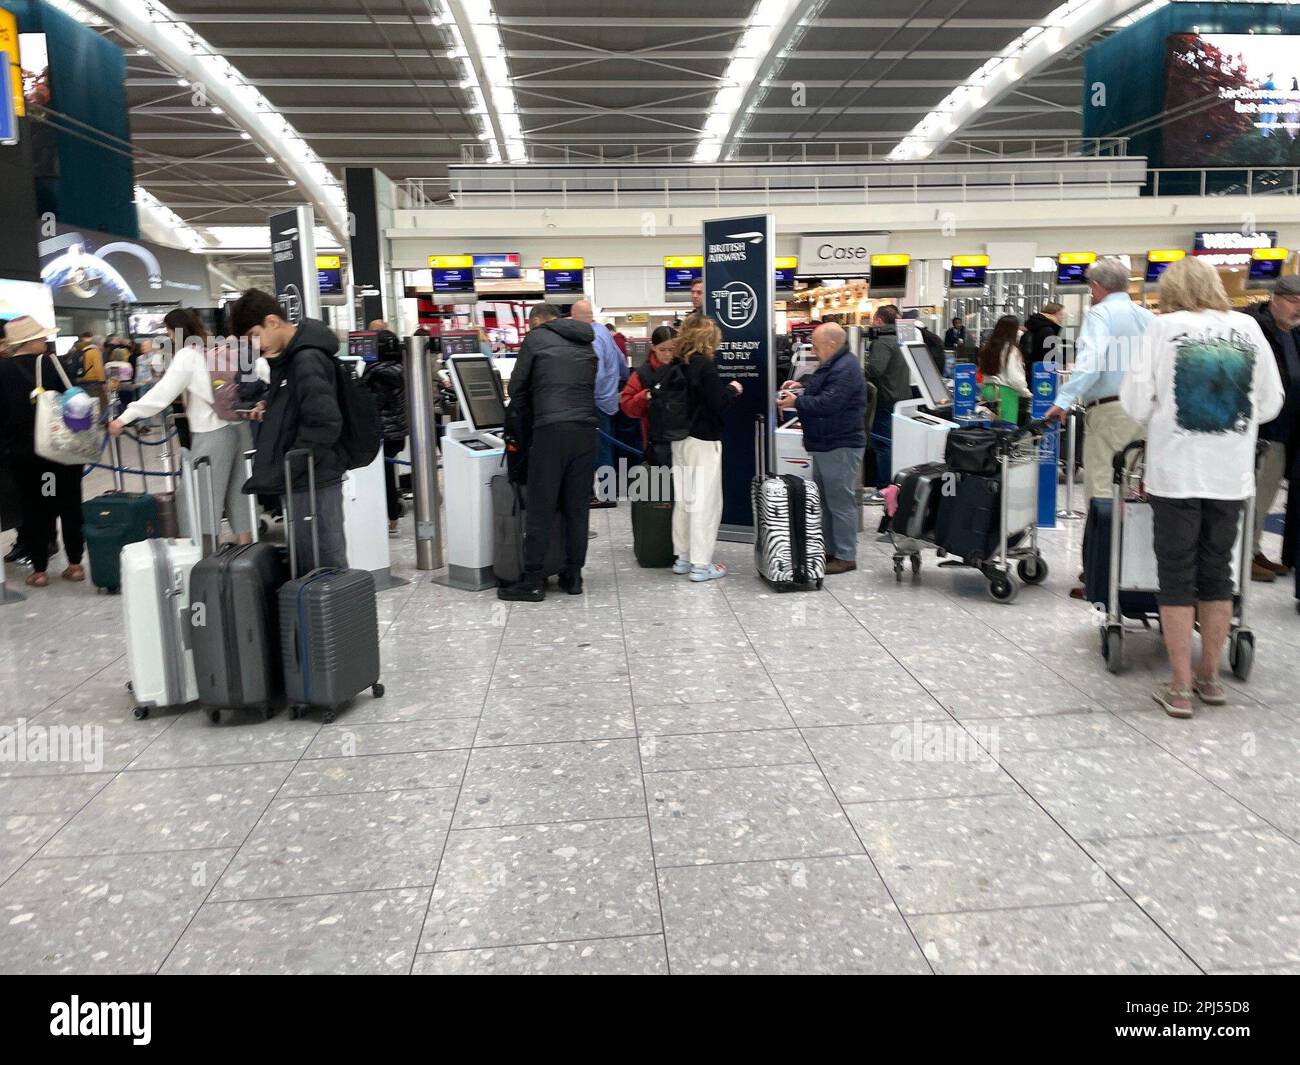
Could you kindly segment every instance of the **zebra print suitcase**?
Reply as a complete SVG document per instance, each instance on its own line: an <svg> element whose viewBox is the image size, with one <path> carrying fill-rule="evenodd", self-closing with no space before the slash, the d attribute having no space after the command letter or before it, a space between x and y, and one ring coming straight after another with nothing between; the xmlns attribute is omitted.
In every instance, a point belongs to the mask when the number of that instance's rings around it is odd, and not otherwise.
<svg viewBox="0 0 1300 1065"><path fill-rule="evenodd" d="M803 591L821 589L825 574L825 550L822 525L822 506L816 482L795 475L769 476L766 472L765 427L761 421L757 428L756 466L757 474L752 485L755 533L755 561L759 576L777 591Z"/></svg>

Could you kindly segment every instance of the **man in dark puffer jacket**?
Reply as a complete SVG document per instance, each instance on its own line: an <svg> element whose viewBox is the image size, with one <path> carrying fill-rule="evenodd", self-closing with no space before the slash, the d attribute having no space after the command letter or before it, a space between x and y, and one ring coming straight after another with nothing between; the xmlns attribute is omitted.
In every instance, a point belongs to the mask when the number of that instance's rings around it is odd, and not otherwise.
<svg viewBox="0 0 1300 1065"><path fill-rule="evenodd" d="M510 378L510 407L518 405L531 428L529 448L524 574L519 582L497 590L502 600L538 602L544 600L544 567L551 527L557 509L562 513L565 529L565 565L558 582L570 594L580 594L588 540L591 476L598 445L595 394L597 363L592 325L572 319L561 319L551 305L539 304L529 314L529 328Z"/></svg>
<svg viewBox="0 0 1300 1065"><path fill-rule="evenodd" d="M385 457L391 459L399 455L404 448L409 430L402 346L398 336L385 328L376 337L377 359L367 367L362 378L362 385L372 394L380 419ZM403 510L400 498L397 467L390 462L385 462L389 536L396 536Z"/></svg>
<svg viewBox="0 0 1300 1065"><path fill-rule="evenodd" d="M255 418L261 421L252 475L243 488L246 494L292 495L292 514L300 520L308 512L308 480L304 462L293 468L293 485L285 485L284 460L289 452L305 449L312 452L317 493L317 526L321 566L344 568L348 565L341 489L347 463L339 445L344 422L338 399L335 353L340 341L324 322L305 317L298 326L288 321L274 295L251 288L232 305L229 313L230 331L237 337L255 338L272 371L264 408L259 402ZM298 520L295 532L295 548L300 567L312 565L311 523Z"/></svg>

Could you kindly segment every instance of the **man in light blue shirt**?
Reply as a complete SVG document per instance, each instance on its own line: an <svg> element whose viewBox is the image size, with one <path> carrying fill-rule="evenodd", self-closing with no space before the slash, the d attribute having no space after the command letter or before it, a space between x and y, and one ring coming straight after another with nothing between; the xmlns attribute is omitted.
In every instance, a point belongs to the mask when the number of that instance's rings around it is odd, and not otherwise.
<svg viewBox="0 0 1300 1065"><path fill-rule="evenodd" d="M611 441L613 428L612 417L618 408L621 368L627 364L612 335L604 326L595 324L592 302L581 298L572 305L570 314L573 319L592 325L595 335L593 344L598 360L595 395L600 436L598 442L597 469L614 467L614 459ZM616 506L617 498L604 498L593 490L593 508L606 508Z"/></svg>
<svg viewBox="0 0 1300 1065"><path fill-rule="evenodd" d="M1063 423L1073 405L1085 409L1083 466L1085 486L1089 498L1109 498L1112 490L1113 455L1144 434L1140 426L1126 414L1118 400L1121 384L1130 365L1138 356L1145 332L1155 318L1150 311L1133 303L1128 294L1129 272L1121 260L1103 257L1092 264L1086 274L1093 304L1083 320L1076 345L1076 357L1069 381L1062 387L1046 417ZM1083 589L1077 588L1070 594L1081 599Z"/></svg>

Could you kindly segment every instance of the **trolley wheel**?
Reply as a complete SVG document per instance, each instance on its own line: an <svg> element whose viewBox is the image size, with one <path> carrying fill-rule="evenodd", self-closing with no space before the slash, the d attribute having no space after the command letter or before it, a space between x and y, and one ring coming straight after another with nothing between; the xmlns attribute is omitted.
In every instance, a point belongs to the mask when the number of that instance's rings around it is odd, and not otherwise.
<svg viewBox="0 0 1300 1065"><path fill-rule="evenodd" d="M922 560L919 554L911 555L911 569L914 577L919 575L922 567Z"/></svg>
<svg viewBox="0 0 1300 1065"><path fill-rule="evenodd" d="M990 579L989 592L992 598L998 602L1009 603L1015 598L1017 587L1007 576L1000 574Z"/></svg>
<svg viewBox="0 0 1300 1065"><path fill-rule="evenodd" d="M136 720L142 720L148 717L150 712L148 706L139 705L133 708L133 715Z"/></svg>
<svg viewBox="0 0 1300 1065"><path fill-rule="evenodd" d="M1026 585L1039 585L1045 581L1049 572L1048 564L1039 554L1021 559L1017 564L1017 574Z"/></svg>
<svg viewBox="0 0 1300 1065"><path fill-rule="evenodd" d="M901 583L904 569L902 556L895 555L893 562L895 581Z"/></svg>
<svg viewBox="0 0 1300 1065"><path fill-rule="evenodd" d="M222 720L222 711L219 709L211 709L208 716L212 724L220 724Z"/></svg>
<svg viewBox="0 0 1300 1065"><path fill-rule="evenodd" d="M1248 630L1234 632L1230 640L1229 649L1229 661L1234 676L1243 681L1247 680L1250 674L1253 663L1254 651L1254 633Z"/></svg>
<svg viewBox="0 0 1300 1065"><path fill-rule="evenodd" d="M1123 628L1115 624L1102 628L1102 652L1108 671L1113 674L1119 674L1123 667Z"/></svg>
<svg viewBox="0 0 1300 1065"><path fill-rule="evenodd" d="M381 683L377 683L371 687L373 698L383 698L385 694L385 686Z"/></svg>

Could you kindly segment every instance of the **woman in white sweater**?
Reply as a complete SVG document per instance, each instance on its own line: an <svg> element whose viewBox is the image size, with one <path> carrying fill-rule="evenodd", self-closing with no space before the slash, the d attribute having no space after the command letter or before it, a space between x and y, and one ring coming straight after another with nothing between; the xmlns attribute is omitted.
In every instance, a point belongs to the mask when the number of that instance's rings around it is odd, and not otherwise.
<svg viewBox="0 0 1300 1065"><path fill-rule="evenodd" d="M1275 358L1255 319L1232 310L1216 269L1191 256L1168 267L1158 283L1161 313L1145 333L1143 347L1131 363L1120 392L1122 407L1146 429L1145 485L1152 507L1162 629L1173 673L1172 682L1153 691L1153 697L1172 717L1192 717L1192 696L1210 706L1227 701L1217 677L1233 611L1232 555L1238 540L1243 501L1254 495L1256 429L1279 413L1285 396ZM1200 620L1201 656L1194 674L1192 668L1193 630Z"/></svg>
<svg viewBox="0 0 1300 1065"><path fill-rule="evenodd" d="M249 497L241 493L245 478L243 454L252 447L250 430L246 422L226 420L217 414L209 363L219 357L200 318L192 309L174 308L163 320L171 340L173 354L169 366L147 395L131 403L107 428L115 437L134 421L155 416L169 408L179 397L183 401L191 435L190 457L194 460L206 457L211 461L213 494L240 544L252 543L252 514ZM215 516L217 528L205 525L204 532L215 537L220 533L220 514ZM188 534L187 507L180 508L183 533ZM238 374L237 364L229 368Z"/></svg>

